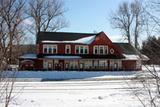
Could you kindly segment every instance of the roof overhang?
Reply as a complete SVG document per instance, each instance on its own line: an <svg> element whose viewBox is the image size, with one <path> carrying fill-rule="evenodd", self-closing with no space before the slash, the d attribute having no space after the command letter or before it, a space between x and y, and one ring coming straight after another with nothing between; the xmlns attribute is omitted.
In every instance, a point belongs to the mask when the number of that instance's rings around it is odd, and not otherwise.
<svg viewBox="0 0 160 107"><path fill-rule="evenodd" d="M51 59L81 59L81 57L79 56L68 56L64 55L66 56L60 55L50 55L48 56L44 56L44 58Z"/></svg>
<svg viewBox="0 0 160 107"><path fill-rule="evenodd" d="M35 54L25 54L21 56L20 55L19 59L37 59L37 55Z"/></svg>
<svg viewBox="0 0 160 107"><path fill-rule="evenodd" d="M139 54L124 54L122 55L126 58L122 60L137 60L148 61L149 59L146 55L142 54L138 55Z"/></svg>

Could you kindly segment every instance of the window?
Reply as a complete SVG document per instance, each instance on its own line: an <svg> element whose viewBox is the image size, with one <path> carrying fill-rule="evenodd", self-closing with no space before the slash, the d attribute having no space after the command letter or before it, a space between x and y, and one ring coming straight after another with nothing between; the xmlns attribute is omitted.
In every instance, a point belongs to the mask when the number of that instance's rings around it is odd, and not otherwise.
<svg viewBox="0 0 160 107"><path fill-rule="evenodd" d="M71 46L70 45L66 45L65 48L65 52L66 54L70 54L71 52Z"/></svg>
<svg viewBox="0 0 160 107"><path fill-rule="evenodd" d="M84 60L84 65L85 69L90 69L92 66L92 61L90 60Z"/></svg>
<svg viewBox="0 0 160 107"><path fill-rule="evenodd" d="M105 54L108 54L108 46L104 46Z"/></svg>
<svg viewBox="0 0 160 107"><path fill-rule="evenodd" d="M42 48L44 49L43 52L46 53L47 53L47 47Z"/></svg>
<svg viewBox="0 0 160 107"><path fill-rule="evenodd" d="M85 49L85 54L88 54L88 50L86 46Z"/></svg>
<svg viewBox="0 0 160 107"><path fill-rule="evenodd" d="M80 54L83 54L83 46L80 46Z"/></svg>
<svg viewBox="0 0 160 107"><path fill-rule="evenodd" d="M48 54L56 54L57 52L57 45L45 45L47 44L43 45L43 53Z"/></svg>
<svg viewBox="0 0 160 107"><path fill-rule="evenodd" d="M53 45L52 50L53 48L53 54L56 54L57 52L57 45Z"/></svg>
<svg viewBox="0 0 160 107"><path fill-rule="evenodd" d="M111 55L112 54L114 54L114 49L112 47L110 50Z"/></svg>
<svg viewBox="0 0 160 107"><path fill-rule="evenodd" d="M79 54L79 48L80 47L76 46L76 53Z"/></svg>
<svg viewBox="0 0 160 107"><path fill-rule="evenodd" d="M93 49L93 54L108 54L108 46L104 45L95 45Z"/></svg>
<svg viewBox="0 0 160 107"><path fill-rule="evenodd" d="M78 45L77 44L75 50L76 48L76 54L88 54L88 46Z"/></svg>
<svg viewBox="0 0 160 107"><path fill-rule="evenodd" d="M48 52L49 50L49 52L47 53L52 54L52 46L49 46Z"/></svg>
<svg viewBox="0 0 160 107"><path fill-rule="evenodd" d="M78 61L74 60L72 60L71 62L70 60L69 68L72 69L77 69L78 67Z"/></svg>
<svg viewBox="0 0 160 107"><path fill-rule="evenodd" d="M104 54L104 46L99 46L100 54Z"/></svg>
<svg viewBox="0 0 160 107"><path fill-rule="evenodd" d="M94 46L94 54L98 54L98 46Z"/></svg>

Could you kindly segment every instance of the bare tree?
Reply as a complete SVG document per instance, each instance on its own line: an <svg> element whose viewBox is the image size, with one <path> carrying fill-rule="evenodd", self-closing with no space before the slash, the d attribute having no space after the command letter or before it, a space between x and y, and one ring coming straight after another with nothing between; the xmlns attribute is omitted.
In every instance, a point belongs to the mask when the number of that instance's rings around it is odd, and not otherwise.
<svg viewBox="0 0 160 107"><path fill-rule="evenodd" d="M10 64L11 64L11 60L13 56L13 55L12 51L14 47L13 46L19 43L22 36L22 29L21 31L22 25L20 24L22 24L24 17L23 18L24 14L23 16L24 10L23 12L24 6L24 1L22 0L1 0L0 3L0 101L4 101L4 106L7 107L8 107L12 97L12 94L14 82L14 78L10 79L7 79L7 74L6 70L8 69Z"/></svg>
<svg viewBox="0 0 160 107"><path fill-rule="evenodd" d="M135 39L135 48L137 48L138 44L138 38L142 29L142 25L145 24L141 22L145 21L143 19L143 10L142 5L139 0L134 0L134 1L130 3L126 2L123 2L123 3L119 5L118 9L115 13L111 15L111 25L115 28L119 29L122 33L122 34L126 36L129 43L132 44L131 41L131 37L134 37Z"/></svg>
<svg viewBox="0 0 160 107"><path fill-rule="evenodd" d="M159 72L160 70L158 69L159 67L159 58L160 60L159 51L160 46L159 42L159 38L154 37L154 34L158 34L156 33L159 32L160 25L159 16L159 11L158 11L160 8L159 9L158 4L160 7L160 0L156 0L152 1L149 1L147 5L144 9L148 16L147 15L148 20L146 25L147 25L146 33L148 37L148 40L146 40L147 44L142 44L145 45L145 53L148 54L152 54L152 56L151 56L154 61L151 62L156 62L157 65L144 65L144 66L146 70L143 71L143 77L145 78L140 78L138 82L140 82L142 86L142 88L141 88L135 92L135 94L139 100L143 105L145 107L159 107L160 105L160 77ZM156 63L151 63L154 64Z"/></svg>
<svg viewBox="0 0 160 107"><path fill-rule="evenodd" d="M64 27L66 27L66 24L67 26L65 19L64 21L63 15L65 11L64 10L64 6L62 1L60 0L30 0L28 12L27 13L30 18L34 21L33 24L34 25L30 27L29 31L36 35L40 31L56 31Z"/></svg>
<svg viewBox="0 0 160 107"><path fill-rule="evenodd" d="M131 45L131 37L130 39L131 35L131 31L130 33L131 29L131 26L134 16L130 8L130 6L128 2L123 2L123 3L119 5L118 9L111 17L111 26L112 24L114 28L116 28L120 29L123 34L127 36L128 41Z"/></svg>
<svg viewBox="0 0 160 107"><path fill-rule="evenodd" d="M125 2L119 6L118 10L111 18L113 27L120 29L128 38L129 44L131 40L130 39L132 35L135 39L135 46L137 49L138 42L137 38L139 37L143 29L143 27L146 27L146 33L148 37L152 36L158 32L158 36L159 35L160 27L160 10L160 0L156 0L150 1L148 2L147 6L144 7L142 3L145 3L137 0L132 1L130 4ZM136 81L137 83L142 85L137 89L134 89L133 94L134 92L134 94L142 104L145 107L159 107L160 105L160 80L159 69L156 69L157 66L153 65L153 66L144 65L145 69L147 69L142 72L143 78L142 76L138 77L140 78L136 77ZM160 53L156 51L159 51L157 47L159 47L160 49L160 45L158 44L154 41L150 41L155 46L154 48L151 46L147 46L148 52L152 53L152 57L156 57L154 59L158 62L160 58L158 53ZM150 7L148 5L149 3ZM148 6L149 8L149 9L147 8Z"/></svg>
<svg viewBox="0 0 160 107"><path fill-rule="evenodd" d="M134 19L133 24L134 24L133 27L134 32L133 30L134 34L133 32L134 36L135 43L134 41L135 47L137 50L139 45L138 42L138 38L140 35L142 31L143 26L145 25L145 20L146 22L145 17L145 12L142 5L142 4L143 3L138 0L133 0L135 1L131 3L131 9L133 12Z"/></svg>

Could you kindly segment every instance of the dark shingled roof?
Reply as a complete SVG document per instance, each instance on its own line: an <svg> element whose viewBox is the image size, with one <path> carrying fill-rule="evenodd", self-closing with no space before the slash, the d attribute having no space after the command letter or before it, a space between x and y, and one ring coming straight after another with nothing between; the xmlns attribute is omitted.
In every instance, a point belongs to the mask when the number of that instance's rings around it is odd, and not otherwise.
<svg viewBox="0 0 160 107"><path fill-rule="evenodd" d="M37 36L37 43L41 41L49 40L50 41L73 41L81 38L86 37L97 35L101 33L102 32L98 33L80 33L64 32L39 32ZM125 54L140 54L139 51L134 48L131 44L127 43L112 43L115 45L120 48L123 52Z"/></svg>
<svg viewBox="0 0 160 107"><path fill-rule="evenodd" d="M120 47L120 48L124 54L138 54L136 55L140 54L138 50L134 48L131 44L127 43L112 43L115 45L119 47Z"/></svg>
<svg viewBox="0 0 160 107"><path fill-rule="evenodd" d="M63 32L39 32L37 36L37 43L41 41L47 40L54 41L72 41L85 37L93 36L99 34L97 33L77 33Z"/></svg>

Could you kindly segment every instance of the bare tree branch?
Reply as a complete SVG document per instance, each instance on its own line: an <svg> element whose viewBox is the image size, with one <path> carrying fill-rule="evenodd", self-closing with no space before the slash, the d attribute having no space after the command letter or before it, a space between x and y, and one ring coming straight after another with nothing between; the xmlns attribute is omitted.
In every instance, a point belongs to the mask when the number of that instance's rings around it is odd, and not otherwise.
<svg viewBox="0 0 160 107"><path fill-rule="evenodd" d="M29 30L36 35L40 31L56 31L67 26L67 25L66 21L62 18L65 11L63 8L64 7L63 2L62 2L59 0L31 0L29 4L29 12L27 12L28 16L34 20L34 25L33 23L32 29Z"/></svg>

